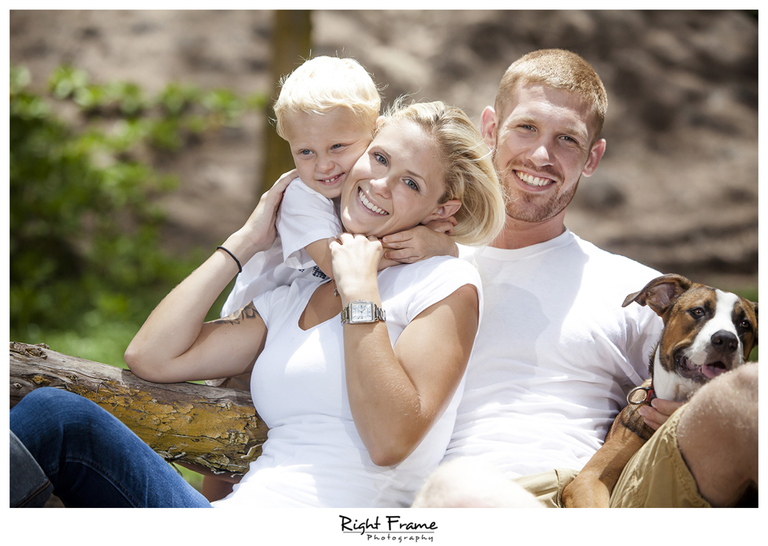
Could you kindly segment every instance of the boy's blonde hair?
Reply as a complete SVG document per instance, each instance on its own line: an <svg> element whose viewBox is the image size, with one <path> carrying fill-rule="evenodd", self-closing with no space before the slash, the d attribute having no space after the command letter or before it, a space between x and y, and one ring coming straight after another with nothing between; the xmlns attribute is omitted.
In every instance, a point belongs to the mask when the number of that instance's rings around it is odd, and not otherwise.
<svg viewBox="0 0 768 546"><path fill-rule="evenodd" d="M450 200L459 200L462 204L455 216L457 222L452 235L456 242L469 245L484 245L490 243L502 229L505 219L505 200L492 161L490 152L476 127L462 110L439 101L405 105L401 97L385 113L383 122L376 131L388 124L404 120L412 121L419 125L426 134L433 138L441 155L440 160L445 170L445 192L439 202L444 203Z"/></svg>
<svg viewBox="0 0 768 546"><path fill-rule="evenodd" d="M276 118L276 131L282 138L286 139L285 127L288 119L293 113L323 114L337 107L348 108L358 119L362 127L374 127L380 109L381 99L379 92L369 73L355 59L320 56L306 61L289 75L280 81L281 91L274 107Z"/></svg>
<svg viewBox="0 0 768 546"><path fill-rule="evenodd" d="M510 100L518 85L525 84L540 83L552 88L576 93L591 106L594 116L591 125L595 132L593 142L598 139L602 130L607 110L607 93L600 78L589 63L575 53L560 49L544 49L528 53L510 65L501 80L494 107L498 116L502 119L506 118Z"/></svg>

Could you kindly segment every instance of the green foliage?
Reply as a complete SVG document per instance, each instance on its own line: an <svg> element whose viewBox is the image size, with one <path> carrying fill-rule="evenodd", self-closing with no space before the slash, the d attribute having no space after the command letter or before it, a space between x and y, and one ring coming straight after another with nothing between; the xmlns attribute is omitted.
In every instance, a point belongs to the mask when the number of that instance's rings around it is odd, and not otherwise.
<svg viewBox="0 0 768 546"><path fill-rule="evenodd" d="M177 153L192 136L212 131L224 125L236 124L245 111L264 104L262 98L243 99L226 90L207 91L172 83L154 97L148 97L138 85L130 83L93 84L85 72L71 67L60 67L51 75L48 96L29 91L30 73L22 67L11 67L10 87L10 339L32 343L45 342L57 351L120 365L124 348L156 303L202 259L202 250L182 259L165 255L159 248L159 232L164 214L153 203L152 198L177 186L176 177L160 173L145 159L157 153ZM66 107L73 121L66 122L54 113L58 107Z"/></svg>

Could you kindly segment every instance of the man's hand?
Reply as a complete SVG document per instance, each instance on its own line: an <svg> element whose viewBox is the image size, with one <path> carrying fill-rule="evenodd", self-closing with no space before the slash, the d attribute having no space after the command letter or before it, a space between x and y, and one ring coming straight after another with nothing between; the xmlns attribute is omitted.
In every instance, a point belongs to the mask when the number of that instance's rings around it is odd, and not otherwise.
<svg viewBox="0 0 768 546"><path fill-rule="evenodd" d="M434 256L447 255L458 257L458 248L449 235L455 224L449 221L432 222L429 226L420 225L408 230L385 236L382 240L384 248L384 258L396 263L414 263ZM433 227L441 230L436 231Z"/></svg>
<svg viewBox="0 0 768 546"><path fill-rule="evenodd" d="M677 402L656 398L651 401L651 406L641 406L638 410L647 425L656 430L664 423L673 412L684 404L684 402Z"/></svg>

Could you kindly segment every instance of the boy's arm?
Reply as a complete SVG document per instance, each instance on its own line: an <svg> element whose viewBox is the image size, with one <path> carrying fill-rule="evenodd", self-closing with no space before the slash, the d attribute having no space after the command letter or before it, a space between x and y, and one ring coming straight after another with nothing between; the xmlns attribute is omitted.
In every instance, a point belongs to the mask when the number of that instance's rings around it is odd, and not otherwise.
<svg viewBox="0 0 768 546"><path fill-rule="evenodd" d="M434 221L427 225L420 225L408 230L385 236L382 240L385 252L381 264L387 264L379 269L402 263L412 263L436 256L446 255L458 257L458 248L450 235L456 220L452 217L446 220Z"/></svg>
<svg viewBox="0 0 768 546"><path fill-rule="evenodd" d="M329 243L336 238L332 238L327 240L319 240L309 244L304 249L310 257L315 263L328 277L333 278L331 255L329 247ZM387 259L382 256L378 269L380 271L386 268L394 265L398 265L403 262Z"/></svg>
<svg viewBox="0 0 768 546"><path fill-rule="evenodd" d="M382 240L385 253L380 262L378 271L394 265L405 263L412 263L436 256L447 255L458 257L458 248L450 236L456 220L452 217L445 220L437 220L425 225L420 225L408 230L385 236ZM317 240L307 245L304 249L317 266L328 276L333 278L331 262L331 253L329 245L335 238Z"/></svg>
<svg viewBox="0 0 768 546"><path fill-rule="evenodd" d="M331 254L329 246L330 242L335 240L335 238L328 239L321 239L308 244L304 249L310 257L326 276L333 278Z"/></svg>

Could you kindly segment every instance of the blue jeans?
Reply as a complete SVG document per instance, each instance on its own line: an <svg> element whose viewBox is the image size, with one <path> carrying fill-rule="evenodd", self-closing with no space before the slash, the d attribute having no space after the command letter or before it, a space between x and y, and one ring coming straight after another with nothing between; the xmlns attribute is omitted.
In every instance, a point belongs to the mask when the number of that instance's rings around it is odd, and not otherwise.
<svg viewBox="0 0 768 546"><path fill-rule="evenodd" d="M9 466L12 470L10 477L10 507L43 507L51 495L53 486L36 461L11 430L10 432Z"/></svg>
<svg viewBox="0 0 768 546"><path fill-rule="evenodd" d="M183 479L176 470L116 418L86 398L63 390L51 388L39 388L29 394L10 411L10 429L25 447L53 486L53 492L68 507L210 507L210 503ZM11 483L28 484L29 465L17 464L11 459ZM12 492L23 498L26 492Z"/></svg>

